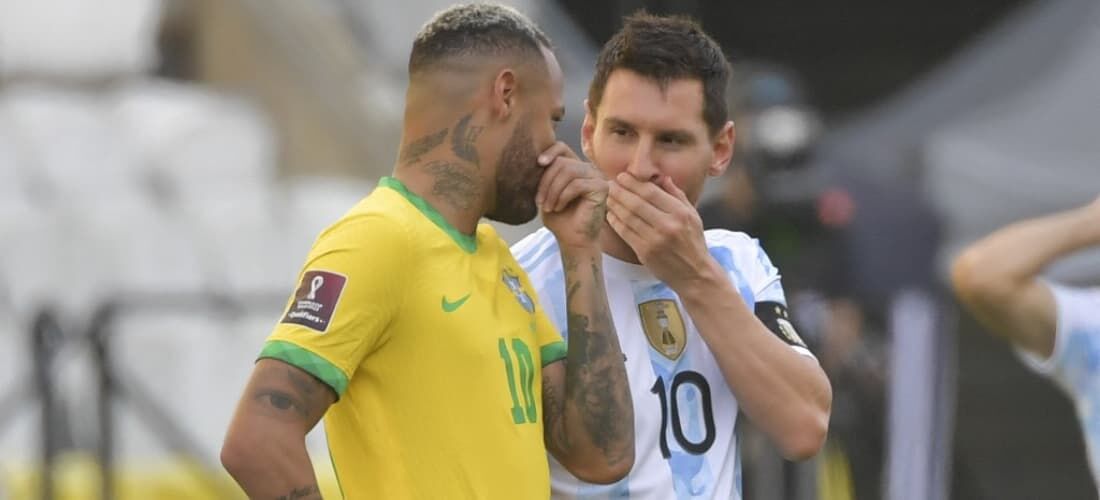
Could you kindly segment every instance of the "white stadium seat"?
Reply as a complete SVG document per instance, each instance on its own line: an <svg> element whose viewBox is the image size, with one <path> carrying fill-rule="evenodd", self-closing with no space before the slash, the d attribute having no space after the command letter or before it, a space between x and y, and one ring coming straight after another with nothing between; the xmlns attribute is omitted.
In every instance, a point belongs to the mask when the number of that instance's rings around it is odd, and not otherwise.
<svg viewBox="0 0 1100 500"><path fill-rule="evenodd" d="M154 159L179 143L192 131L202 126L217 105L218 98L202 87L166 80L144 79L124 84L114 90L110 98L112 112L123 133L134 145L141 154Z"/></svg>
<svg viewBox="0 0 1100 500"><path fill-rule="evenodd" d="M248 101L197 86L136 76L154 64L153 37L161 0L122 0L93 5L81 0L0 1L0 143L0 311L11 319L0 328L0 337L9 348L0 355L0 398L30 372L26 329L13 327L44 304L55 304L81 334L96 307L114 298L154 298L160 305L122 314L111 338L113 364L126 383L136 384L193 439L203 460L215 466L228 423L261 346L281 315L305 253L318 233L370 192L371 184L341 179L306 179L287 184L276 181L277 139L266 116ZM85 342L74 342L64 350L57 383L79 447L92 448L98 435L97 421L87 415L98 404L94 366ZM116 450L119 464L172 459L160 431L127 401L116 401ZM38 414L33 405L0 433L0 465L32 462L38 455ZM83 78L124 76L107 88L79 85ZM320 429L307 438L312 453L322 454L326 448Z"/></svg>
<svg viewBox="0 0 1100 500"><path fill-rule="evenodd" d="M53 212L36 211L26 213L20 217L19 224L8 225L0 245L0 286L10 306L18 316L26 316L42 305L51 304L63 307L85 305L91 300L92 290L90 284L80 279L79 261L86 256L83 248L72 244L72 240L57 221L59 216Z"/></svg>
<svg viewBox="0 0 1100 500"><path fill-rule="evenodd" d="M21 171L34 175L29 181L36 193L50 201L67 202L75 198L92 199L117 193L145 189L148 179L142 176L135 152L117 131L105 100L99 96L58 88L26 85L7 89L0 96L0 115L4 117L20 146Z"/></svg>
<svg viewBox="0 0 1100 500"><path fill-rule="evenodd" d="M213 197L201 200L194 200L177 208L181 217L191 230L212 280L212 286L222 293L251 295L258 294L283 293L292 288L299 264L290 252L288 230L285 223L273 215L278 201L272 191L259 188L239 190L233 197Z"/></svg>
<svg viewBox="0 0 1100 500"><path fill-rule="evenodd" d="M148 79L134 82L121 87L111 95L111 112L120 132L138 153L160 183L183 197L205 197L211 192L231 192L239 187L248 188L256 184L270 183L274 175L275 137L265 117L256 107L241 99L211 92L201 87L163 80Z"/></svg>
<svg viewBox="0 0 1100 500"><path fill-rule="evenodd" d="M155 41L163 0L112 0L108 2L88 2L84 0L0 0L0 75L48 77L93 78L123 74L137 74L152 68L156 61Z"/></svg>
<svg viewBox="0 0 1100 500"><path fill-rule="evenodd" d="M72 238L72 243L79 246L83 255L76 279L89 281L104 298L119 294L175 293L196 293L207 289L209 275L187 228L161 213L159 207L146 197L135 194L80 206L72 206L64 222L67 234Z"/></svg>
<svg viewBox="0 0 1100 500"><path fill-rule="evenodd" d="M249 189L258 184L270 184L274 178L275 146L274 137L263 116L245 102L226 98L214 99L201 115L194 117L193 126L180 132L171 142L165 143L155 159L157 171L165 184L171 187L183 202L207 197L212 194L231 195L240 189Z"/></svg>
<svg viewBox="0 0 1100 500"><path fill-rule="evenodd" d="M285 184L286 196L283 219L290 230L291 246L292 253L301 262L320 233L352 208L363 198L369 195L375 185L366 181L348 178L299 176L287 179Z"/></svg>
<svg viewBox="0 0 1100 500"><path fill-rule="evenodd" d="M207 311L197 310L171 313L150 312L146 313L123 314L115 326L110 342L116 373L145 394L186 433L186 437L195 439L204 459L216 464L222 440L243 383L240 372L249 368L249 361L238 367L228 362L234 352L231 332L223 319ZM129 401L116 402L119 461L167 456L163 437Z"/></svg>

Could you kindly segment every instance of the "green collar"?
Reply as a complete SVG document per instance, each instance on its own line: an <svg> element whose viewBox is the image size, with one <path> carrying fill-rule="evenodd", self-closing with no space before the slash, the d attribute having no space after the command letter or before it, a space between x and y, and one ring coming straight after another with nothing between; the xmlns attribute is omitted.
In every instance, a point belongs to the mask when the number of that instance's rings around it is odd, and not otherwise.
<svg viewBox="0 0 1100 500"><path fill-rule="evenodd" d="M453 241L466 252L471 254L476 252L477 248L476 235L468 235L461 232L453 226L433 207L424 199L411 191L401 182L394 178L386 176L381 178L378 185L397 191L438 227L451 237Z"/></svg>

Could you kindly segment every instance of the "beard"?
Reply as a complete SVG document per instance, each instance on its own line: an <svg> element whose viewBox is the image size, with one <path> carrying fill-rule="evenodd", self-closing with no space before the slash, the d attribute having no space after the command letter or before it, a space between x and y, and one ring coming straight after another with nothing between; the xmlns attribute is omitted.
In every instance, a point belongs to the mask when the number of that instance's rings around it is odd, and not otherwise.
<svg viewBox="0 0 1100 500"><path fill-rule="evenodd" d="M533 142L530 121L526 119L521 119L502 151L496 166L495 207L485 216L491 220L511 225L518 225L526 223L534 219L538 211L535 202L535 198L544 169L537 164L538 153Z"/></svg>

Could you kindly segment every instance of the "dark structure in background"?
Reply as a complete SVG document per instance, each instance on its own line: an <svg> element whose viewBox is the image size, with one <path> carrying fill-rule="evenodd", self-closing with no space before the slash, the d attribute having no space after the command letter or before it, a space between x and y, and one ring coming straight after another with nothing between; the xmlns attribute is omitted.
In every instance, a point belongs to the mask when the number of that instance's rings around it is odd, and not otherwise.
<svg viewBox="0 0 1100 500"><path fill-rule="evenodd" d="M822 129L817 113L797 77L790 72L760 64L740 64L728 96L738 131L734 158L718 196L699 207L705 227L743 231L759 239L785 277L785 289L799 328L833 382L833 405L828 452L819 458L827 470L842 464L850 471L848 480L836 478L819 497L804 494L796 484L812 482L794 479L807 473L792 468L786 494L773 495L778 486L753 484L775 475L775 460L765 449L746 457L747 497L787 499L842 498L848 481L856 499L931 500L946 498L953 381L942 376L954 373L953 349L949 349L950 330L932 326L942 321L933 266L940 236L937 218L917 191L903 182L877 182L854 175L851 169L821 161L816 152Z"/></svg>
<svg viewBox="0 0 1100 500"><path fill-rule="evenodd" d="M598 45L602 44L619 26L622 15L643 8L655 13L675 13L688 14L702 20L706 29L719 41L733 59L767 60L785 65L797 71L813 94L812 98L829 122L880 100L916 78L1028 0L976 0L961 2L946 0L912 0L897 2L858 0L842 2L801 2L794 0L687 1L659 0L613 0L605 2L578 0L558 0Z"/></svg>

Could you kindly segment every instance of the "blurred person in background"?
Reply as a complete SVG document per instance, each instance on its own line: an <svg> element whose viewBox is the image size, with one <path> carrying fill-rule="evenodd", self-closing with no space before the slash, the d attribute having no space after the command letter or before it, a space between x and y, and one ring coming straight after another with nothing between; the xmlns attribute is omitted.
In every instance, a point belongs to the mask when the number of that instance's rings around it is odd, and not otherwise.
<svg viewBox="0 0 1100 500"><path fill-rule="evenodd" d="M758 239L783 273L795 317L803 327L807 341L821 356L822 365L833 384L834 400L825 469L840 456L848 469L848 488L854 498L876 498L881 480L884 372L884 354L879 339L868 336L863 326L863 310L850 295L841 290L848 263L843 252L840 229L851 222L853 203L848 192L834 187L825 198L827 179L822 169L810 167L810 157L821 126L815 111L809 107L795 77L778 67L746 64L733 81L727 98L738 132L734 158L716 197L699 207L706 228L742 231ZM775 459L755 428L745 427L749 491L774 490L773 486L752 481L781 482L786 490L799 490L797 472L775 467ZM796 498L796 494L771 493L776 498Z"/></svg>
<svg viewBox="0 0 1100 500"><path fill-rule="evenodd" d="M1094 285L1075 286L1045 281L1040 275L1047 267L1061 258L1082 250L1100 247L1100 197L1089 204L1063 212L1015 223L997 231L965 248L952 265L952 281L958 298L980 323L992 333L1011 342L1031 368L1056 382L1072 400L1080 418L1086 449L1094 480L1100 485L1100 366L1096 354L1100 346L1100 287Z"/></svg>
<svg viewBox="0 0 1100 500"><path fill-rule="evenodd" d="M598 242L608 186L591 165L561 156L547 166L536 163L537 154L555 144L554 123L562 118L562 76L548 39L528 18L510 8L487 4L454 6L438 14L421 29L412 46L402 145L394 174L318 238L301 273L299 287L261 353L227 435L221 457L225 466L251 498L320 498L303 437L324 415L332 460L345 498L546 498L549 494L546 449L573 474L595 483L615 482L630 470L634 457L632 404L621 351L607 308ZM571 290L568 306L571 342L568 348L535 301L525 273L483 217L510 224L526 223L536 215L535 191L561 202L561 210L542 215L560 243Z"/></svg>
<svg viewBox="0 0 1100 500"><path fill-rule="evenodd" d="M828 181L822 168L811 168L810 159L821 130L819 116L807 103L797 79L792 74L777 67L746 63L735 73L727 96L732 118L738 129L733 157L717 197L701 205L700 210L706 227L740 230L765 242L772 259L782 263L789 276L788 287L798 289L825 289L835 287L845 267L836 238L836 229L851 221L851 200L844 191L836 190L827 211L819 209L819 201Z"/></svg>
<svg viewBox="0 0 1100 500"><path fill-rule="evenodd" d="M816 153L823 125L796 76L777 66L746 63L731 85L729 102L739 133L732 163L717 197L699 208L706 227L743 231L758 239L785 275L793 316L803 328L808 343L819 355L834 388L834 404L827 447L815 481L805 479L815 473L807 469L779 464L753 429L746 429L746 445L752 458L747 460L749 490L774 498L813 498L811 491L821 488L821 499L874 499L886 497L886 464L890 446L888 424L891 344L896 298L904 289L933 290L932 273L938 231L936 219L916 193L901 186L870 179L818 160ZM921 384L928 373L907 373L905 379ZM897 458L899 468L906 469L906 458ZM895 425L897 434L910 432ZM768 484L751 484L755 477ZM918 482L930 482L922 473Z"/></svg>
<svg viewBox="0 0 1100 500"><path fill-rule="evenodd" d="M757 242L742 233L705 231L695 207L706 179L723 173L733 152L734 132L724 97L731 69L720 47L691 19L640 14L626 17L624 27L602 47L590 87L581 139L583 151L610 180L607 225L601 235L606 283L614 319L627 360L634 405L637 459L631 475L614 485L593 485L552 461L552 483L554 498L742 498L739 444L735 430L739 410L760 427L788 459L799 460L814 456L824 441L832 397L826 375L792 326L779 273ZM531 277L540 298L572 347L575 341L564 304L573 293L573 286L558 257L566 243L544 228L516 244L512 249ZM539 195L542 210L551 212L564 206L563 200Z"/></svg>

